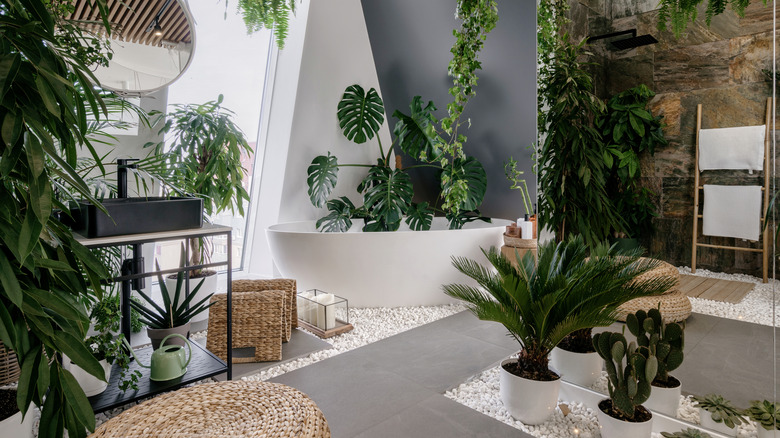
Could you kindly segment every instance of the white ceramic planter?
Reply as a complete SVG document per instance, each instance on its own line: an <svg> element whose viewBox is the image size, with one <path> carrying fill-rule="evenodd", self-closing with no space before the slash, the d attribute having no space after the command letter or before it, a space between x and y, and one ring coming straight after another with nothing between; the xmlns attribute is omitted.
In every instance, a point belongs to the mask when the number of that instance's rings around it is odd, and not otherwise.
<svg viewBox="0 0 780 438"><path fill-rule="evenodd" d="M736 427L732 428L727 427L724 423L720 423L713 421L709 412L701 408L697 408L699 412L700 418L700 422L701 426L706 428L723 434L732 437L736 436L737 431Z"/></svg>
<svg viewBox="0 0 780 438"><path fill-rule="evenodd" d="M650 396L647 401L643 405L644 407L654 412L659 412L672 417L676 417L679 406L681 394L681 384L673 388L667 388L652 386Z"/></svg>
<svg viewBox="0 0 780 438"><path fill-rule="evenodd" d="M550 357L550 365L558 371L563 380L580 386L591 387L600 376L604 362L596 352L585 353L572 352L556 347L552 351Z"/></svg>
<svg viewBox="0 0 780 438"><path fill-rule="evenodd" d="M23 420L21 412L18 412L10 417L0 422L0 437L15 438L33 438L34 413L31 405L27 412L27 413Z"/></svg>
<svg viewBox="0 0 780 438"><path fill-rule="evenodd" d="M84 391L87 397L99 394L106 390L107 386L107 383L95 377L87 372L77 365L71 362L70 359L65 356L65 369L69 370ZM104 359L99 361L99 362L103 369L107 382L110 378L112 366Z"/></svg>
<svg viewBox="0 0 780 438"><path fill-rule="evenodd" d="M780 438L780 431L777 430L769 431L765 429L761 426L760 425L756 425L756 427L758 431L758 438Z"/></svg>
<svg viewBox="0 0 780 438"><path fill-rule="evenodd" d="M596 412L601 431L602 438L650 438L652 433L652 417L647 421L639 423L623 421L612 417L603 412L600 408L596 408Z"/></svg>
<svg viewBox="0 0 780 438"><path fill-rule="evenodd" d="M212 293L216 292L218 283L218 274L214 274L206 277L190 279L190 290L194 290L197 285L202 282L203 284L198 291L195 296L190 302L190 305L194 305ZM176 278L165 277L166 288L169 292L169 297L172 301L175 294ZM190 322L199 322L208 319L209 310L208 309L192 318ZM186 289L182 284L182 292ZM184 299L182 296L179 301ZM184 283L184 278L182 280Z"/></svg>
<svg viewBox="0 0 780 438"><path fill-rule="evenodd" d="M553 381L536 381L516 376L504 370L504 364L516 361L515 358L502 361L500 369L500 384L499 391L501 400L508 412L516 419L527 425L535 425L543 423L554 413L557 406L560 383L560 379Z"/></svg>

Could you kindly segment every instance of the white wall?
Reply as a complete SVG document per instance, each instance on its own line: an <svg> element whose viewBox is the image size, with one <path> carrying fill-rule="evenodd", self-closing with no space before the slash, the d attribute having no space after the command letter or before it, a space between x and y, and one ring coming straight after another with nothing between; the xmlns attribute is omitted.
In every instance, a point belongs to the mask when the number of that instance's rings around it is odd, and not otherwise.
<svg viewBox="0 0 780 438"><path fill-rule="evenodd" d="M336 115L336 108L345 88L355 82L367 90L372 87L380 90L360 0L330 0L326 2L304 0L291 24L291 31L283 50L279 52L271 88L264 98L264 110L268 121L260 127L267 130L264 138L265 152L261 166L262 172L256 200L260 209L255 220L249 269L251 274L273 275L272 264L265 234L266 227L279 222L317 219L325 214L325 210L313 208L307 194L306 171L313 158L329 151L343 163L375 164L379 154L376 140L359 146L349 142L340 132ZM356 187L368 170L348 167L340 169L339 182L333 196L348 196L357 204L361 203ZM386 122L380 134L386 152L390 144L390 134Z"/></svg>

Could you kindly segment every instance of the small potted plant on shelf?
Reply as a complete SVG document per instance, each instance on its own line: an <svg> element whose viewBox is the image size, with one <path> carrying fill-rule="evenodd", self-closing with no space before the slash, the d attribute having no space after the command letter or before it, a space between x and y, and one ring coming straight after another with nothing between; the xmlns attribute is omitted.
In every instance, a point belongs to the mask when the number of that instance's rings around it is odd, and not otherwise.
<svg viewBox="0 0 780 438"><path fill-rule="evenodd" d="M687 428L681 431L672 433L668 432L661 432L661 435L665 438L712 438L710 434L693 428Z"/></svg>
<svg viewBox="0 0 780 438"><path fill-rule="evenodd" d="M250 198L244 185L246 174L242 161L253 153L242 131L233 121L233 112L222 106L223 95L219 95L218 99L201 104L175 105L173 111L161 116L155 124L166 121L160 132L166 135L166 142L149 143L144 147L155 147L155 154L167 157L170 173L169 177L177 182L176 189L203 199L204 214L207 220L220 213L228 210L233 214L244 215L244 202ZM206 239L195 238L187 240L190 251L189 265L207 264L213 250ZM217 290L217 272L212 270L197 269L190 271L189 280L202 279L198 283L203 283L197 301ZM208 312L203 312L198 319L205 319ZM174 280L178 276L172 275L169 279Z"/></svg>
<svg viewBox="0 0 780 438"><path fill-rule="evenodd" d="M736 436L737 432L737 426L748 422L744 415L743 411L735 407L730 401L719 395L714 394L710 394L706 396L693 396L692 399L695 402L700 414L700 422L702 426L729 436Z"/></svg>
<svg viewBox="0 0 780 438"><path fill-rule="evenodd" d="M137 291L144 302L131 301L132 308L138 311L141 316L143 323L147 325L147 334L151 341L153 349L157 349L164 338L174 332L189 338L191 318L203 312L213 304L207 303L213 294L210 294L196 302L193 301L203 283L199 283L188 295L181 290L184 282L184 272L178 272L174 292L170 294L161 275L157 274L163 302L162 306L158 305L150 296L139 290ZM184 340L174 337L168 342L172 344L184 345ZM160 270L158 262L155 267Z"/></svg>
<svg viewBox="0 0 780 438"><path fill-rule="evenodd" d="M550 241L540 246L538 264L531 253L524 255L516 268L494 248L483 252L496 271L486 270L481 264L467 258L453 257L453 265L462 273L475 280L481 287L458 284L444 285L445 293L468 303L470 309L478 318L502 323L522 347L518 358L505 360L501 365L500 395L504 405L512 416L526 424L538 424L545 421L554 411L558 400L559 374L549 368L548 353L568 334L581 328L610 325L615 319L615 309L622 301L637 297L658 294L667 288L669 282L661 277L638 282L634 279L656 266L651 262L638 260L638 254L619 256L612 249L604 256L588 257L586 245L581 237L577 236L560 243Z"/></svg>
<svg viewBox="0 0 780 438"><path fill-rule="evenodd" d="M650 409L676 418L681 392L681 382L668 373L678 368L683 363L684 333L683 326L676 323L664 324L659 305L659 309L651 309L647 312L640 310L633 314L628 314L626 318L626 325L631 333L636 336L638 345L649 348L650 352L658 359L658 373L651 383L653 390L645 406Z"/></svg>
<svg viewBox="0 0 780 438"><path fill-rule="evenodd" d="M657 374L658 362L647 347L637 345L633 342L628 344L624 335L620 333L605 332L594 335L593 340L594 347L604 361L608 376L608 384L609 398L601 401L598 405L597 416L603 438L650 438L652 431L652 413L642 405L649 397L651 392L651 383Z"/></svg>
<svg viewBox="0 0 780 438"><path fill-rule="evenodd" d="M750 407L743 413L755 422L758 433L758 438L780 438L780 405L766 400L761 401L752 401Z"/></svg>

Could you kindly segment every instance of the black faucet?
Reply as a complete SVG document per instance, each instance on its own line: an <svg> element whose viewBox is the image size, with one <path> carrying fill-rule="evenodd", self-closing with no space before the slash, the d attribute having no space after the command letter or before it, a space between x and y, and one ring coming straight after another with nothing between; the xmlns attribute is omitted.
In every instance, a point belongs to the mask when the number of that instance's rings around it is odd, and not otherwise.
<svg viewBox="0 0 780 438"><path fill-rule="evenodd" d="M129 163L139 161L139 159L117 159L117 198L127 198L127 169L130 168L134 169L137 168L137 164L131 164Z"/></svg>

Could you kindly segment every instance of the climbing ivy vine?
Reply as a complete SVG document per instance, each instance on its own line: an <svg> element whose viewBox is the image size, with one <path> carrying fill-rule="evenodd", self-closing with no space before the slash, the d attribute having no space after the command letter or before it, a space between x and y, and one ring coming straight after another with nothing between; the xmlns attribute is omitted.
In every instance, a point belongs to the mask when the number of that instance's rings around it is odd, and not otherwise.
<svg viewBox="0 0 780 438"><path fill-rule="evenodd" d="M449 91L454 100L447 105L448 116L441 119L441 128L448 138L442 146L443 155L440 159L442 167L450 170L442 173L442 196L444 201L441 207L446 211L456 211L468 198L468 181L461 166L451 165L457 160L464 160L463 145L467 140L466 136L458 132L462 124L470 125L470 120L462 120L464 110L468 102L476 93L475 88L478 78L475 72L482 67L477 55L483 47L488 34L495 28L498 20L498 10L495 0L458 0L455 16L462 21L461 28L452 31L457 40L450 50L453 56L448 67L448 73L454 82Z"/></svg>

